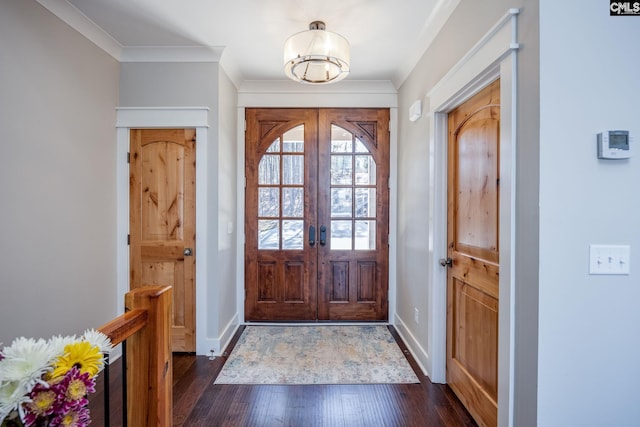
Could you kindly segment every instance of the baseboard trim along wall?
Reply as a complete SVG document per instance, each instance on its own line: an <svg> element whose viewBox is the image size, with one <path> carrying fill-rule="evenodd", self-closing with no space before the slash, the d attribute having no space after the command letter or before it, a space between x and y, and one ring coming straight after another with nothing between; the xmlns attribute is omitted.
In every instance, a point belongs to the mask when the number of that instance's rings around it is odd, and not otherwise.
<svg viewBox="0 0 640 427"><path fill-rule="evenodd" d="M400 336L422 371L425 375L431 378L430 374L426 368L426 366L430 366L430 358L428 352L422 347L401 318L396 314L394 327Z"/></svg>

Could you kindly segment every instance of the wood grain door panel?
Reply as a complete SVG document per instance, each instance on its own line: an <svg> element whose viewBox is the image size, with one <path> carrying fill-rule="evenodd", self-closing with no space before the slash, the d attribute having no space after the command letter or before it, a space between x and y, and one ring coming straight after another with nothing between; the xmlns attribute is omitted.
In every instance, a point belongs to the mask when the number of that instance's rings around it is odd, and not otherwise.
<svg viewBox="0 0 640 427"><path fill-rule="evenodd" d="M388 189L389 167L389 109L322 109L319 114L320 149L319 154L318 223L327 227L327 243L319 248L320 288L318 294L318 319L323 320L359 320L380 321L388 319L388 212L389 196Z"/></svg>
<svg viewBox="0 0 640 427"><path fill-rule="evenodd" d="M245 171L247 183L245 193L245 320L253 321L315 320L317 301L317 245L309 245L309 227L316 224L317 144L317 123L315 111L298 109L247 109L246 154ZM298 236L284 236L294 230L298 231Z"/></svg>
<svg viewBox="0 0 640 427"><path fill-rule="evenodd" d="M496 81L449 114L448 177L448 256L452 261L447 276L447 381L480 426L497 426L497 396L498 374L497 370L499 282L499 139L500 119L499 81Z"/></svg>
<svg viewBox="0 0 640 427"><path fill-rule="evenodd" d="M172 351L195 352L195 256L184 256L185 247L195 251L195 129L133 129L130 134L130 289L150 285L168 285L173 287L172 318Z"/></svg>

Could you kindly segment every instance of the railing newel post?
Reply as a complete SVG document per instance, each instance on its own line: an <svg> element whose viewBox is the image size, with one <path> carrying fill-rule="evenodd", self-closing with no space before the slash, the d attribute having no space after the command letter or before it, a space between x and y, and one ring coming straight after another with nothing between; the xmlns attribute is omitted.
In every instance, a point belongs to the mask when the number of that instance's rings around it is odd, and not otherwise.
<svg viewBox="0 0 640 427"><path fill-rule="evenodd" d="M123 389L122 393L123 405L123 426L131 425L138 427L162 427L172 425L173 418L172 405L172 363L171 340L172 286L144 286L128 292L125 296L125 313L97 329L111 339L111 345L122 344ZM109 373L106 365L105 370L105 426L109 425L110 410L109 397ZM131 349L131 354L127 356L127 348Z"/></svg>
<svg viewBox="0 0 640 427"><path fill-rule="evenodd" d="M146 327L130 337L127 345L131 352L127 358L127 399L128 425L154 427L172 425L172 366L171 333L172 291L171 286L144 286L128 292L125 296L125 308L129 310L144 309L148 314L148 322Z"/></svg>

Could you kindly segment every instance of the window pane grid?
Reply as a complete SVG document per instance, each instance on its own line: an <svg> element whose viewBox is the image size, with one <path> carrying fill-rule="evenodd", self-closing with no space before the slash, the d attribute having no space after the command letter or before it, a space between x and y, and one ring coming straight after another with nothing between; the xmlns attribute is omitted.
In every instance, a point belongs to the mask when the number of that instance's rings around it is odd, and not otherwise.
<svg viewBox="0 0 640 427"><path fill-rule="evenodd" d="M330 185L330 204L331 242L330 246L332 250L376 250L376 198L377 194L376 181L376 166L375 161L364 143L349 132L337 126L332 125Z"/></svg>
<svg viewBox="0 0 640 427"><path fill-rule="evenodd" d="M304 125L299 125L275 139L260 160L258 182L258 250L303 250L304 236Z"/></svg>

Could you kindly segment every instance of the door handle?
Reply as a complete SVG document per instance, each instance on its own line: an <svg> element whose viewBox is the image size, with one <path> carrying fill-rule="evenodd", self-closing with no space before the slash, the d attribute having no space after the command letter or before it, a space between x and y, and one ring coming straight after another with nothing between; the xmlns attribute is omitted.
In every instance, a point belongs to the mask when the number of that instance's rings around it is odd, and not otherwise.
<svg viewBox="0 0 640 427"><path fill-rule="evenodd" d="M315 244L315 235L316 231L314 226L312 224L309 228L309 244L310 246L314 246Z"/></svg>
<svg viewBox="0 0 640 427"><path fill-rule="evenodd" d="M186 256L192 256L192 248L184 248L183 255Z"/></svg>
<svg viewBox="0 0 640 427"><path fill-rule="evenodd" d="M323 224L320 228L320 245L325 246L326 244L326 228Z"/></svg>
<svg viewBox="0 0 640 427"><path fill-rule="evenodd" d="M446 267L451 267L453 262L452 258L448 257L446 258L441 258L439 261L441 266Z"/></svg>

